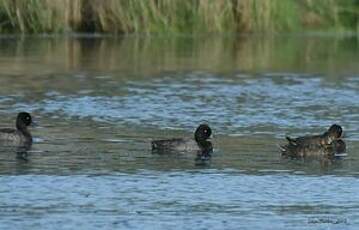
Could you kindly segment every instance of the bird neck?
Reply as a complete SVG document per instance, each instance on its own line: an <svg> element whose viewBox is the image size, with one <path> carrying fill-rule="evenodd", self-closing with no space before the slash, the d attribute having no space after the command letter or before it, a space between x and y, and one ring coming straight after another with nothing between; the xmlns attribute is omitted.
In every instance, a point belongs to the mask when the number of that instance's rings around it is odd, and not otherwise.
<svg viewBox="0 0 359 230"><path fill-rule="evenodd" d="M18 124L17 122L16 126L18 131L22 132L21 133L25 138L26 142L28 142L32 143L32 136L26 125L22 124Z"/></svg>
<svg viewBox="0 0 359 230"><path fill-rule="evenodd" d="M210 141L206 140L200 140L202 139L198 140L196 137L196 140L197 144L202 151L210 151L208 152L212 151L213 147L212 148L212 143Z"/></svg>

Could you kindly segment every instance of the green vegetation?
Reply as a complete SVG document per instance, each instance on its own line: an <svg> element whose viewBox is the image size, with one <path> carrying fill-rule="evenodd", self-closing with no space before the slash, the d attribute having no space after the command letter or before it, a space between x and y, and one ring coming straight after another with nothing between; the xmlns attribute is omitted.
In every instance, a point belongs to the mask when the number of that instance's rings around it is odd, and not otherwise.
<svg viewBox="0 0 359 230"><path fill-rule="evenodd" d="M74 32L145 33L155 33L159 32L170 33L224 32L271 32L294 31L325 31L354 32L359 33L359 0L354 0L0 0L0 33L51 33Z"/></svg>

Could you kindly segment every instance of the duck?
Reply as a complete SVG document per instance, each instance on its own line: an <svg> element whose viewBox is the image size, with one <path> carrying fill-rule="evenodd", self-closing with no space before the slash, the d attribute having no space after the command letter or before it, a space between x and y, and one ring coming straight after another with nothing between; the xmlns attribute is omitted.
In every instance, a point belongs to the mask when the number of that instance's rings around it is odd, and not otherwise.
<svg viewBox="0 0 359 230"><path fill-rule="evenodd" d="M303 158L314 157L321 158L334 159L338 157L345 156L346 148L346 143L341 139L337 140L333 140L330 144L326 145L317 145L313 144L309 145L296 145L288 144L284 146L280 146L281 151L281 155L284 157L291 158Z"/></svg>
<svg viewBox="0 0 359 230"><path fill-rule="evenodd" d="M290 145L294 145L294 146L298 145L300 146L317 145L326 146L324 145L328 145L333 142L331 141L337 140L341 138L343 133L343 130L341 126L336 124L332 124L327 131L322 134L316 135L309 135L296 138L292 138L288 136L286 138L288 141Z"/></svg>
<svg viewBox="0 0 359 230"><path fill-rule="evenodd" d="M194 133L194 138L176 138L161 140L155 140L151 142L152 151L161 152L169 152L174 151L179 152L198 151L202 154L209 155L213 150L212 144L209 140L212 134L212 131L208 124L200 124L197 128Z"/></svg>
<svg viewBox="0 0 359 230"><path fill-rule="evenodd" d="M21 145L31 145L32 143L32 136L29 130L28 131L28 126L29 126L33 123L32 118L30 114L26 112L21 112L17 114L16 123L16 129L10 128L0 128L0 144L6 142L6 144Z"/></svg>

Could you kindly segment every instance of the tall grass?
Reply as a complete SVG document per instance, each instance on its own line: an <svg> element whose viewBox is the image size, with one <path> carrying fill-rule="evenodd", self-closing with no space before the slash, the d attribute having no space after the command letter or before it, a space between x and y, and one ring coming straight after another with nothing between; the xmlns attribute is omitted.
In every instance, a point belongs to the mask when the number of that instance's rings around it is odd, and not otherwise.
<svg viewBox="0 0 359 230"><path fill-rule="evenodd" d="M5 33L45 33L72 32L95 32L128 33L136 32L143 33L151 33L155 32L174 33L219 32L270 32L287 31L318 30L359 31L359 2L355 0L218 0L0 0L0 32Z"/></svg>

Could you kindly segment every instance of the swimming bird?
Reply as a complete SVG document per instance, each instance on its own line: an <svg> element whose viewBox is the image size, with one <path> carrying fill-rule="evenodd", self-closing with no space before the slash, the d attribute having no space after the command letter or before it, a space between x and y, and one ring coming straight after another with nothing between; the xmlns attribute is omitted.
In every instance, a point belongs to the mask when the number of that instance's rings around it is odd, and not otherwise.
<svg viewBox="0 0 359 230"><path fill-rule="evenodd" d="M21 112L17 114L16 125L16 129L10 128L0 128L0 145L5 142L6 144L19 145L31 145L32 143L32 136L29 130L28 131L28 126L32 124L32 118L30 114L26 112Z"/></svg>
<svg viewBox="0 0 359 230"><path fill-rule="evenodd" d="M330 144L326 145L314 145L316 144L308 145L296 145L288 144L284 146L280 146L281 153L283 157L292 158L304 158L313 157L324 158L333 159L337 157L343 156L346 151L346 143L341 139L337 140L333 140Z"/></svg>
<svg viewBox="0 0 359 230"><path fill-rule="evenodd" d="M194 134L194 138L177 138L161 140L155 140L151 142L152 147L152 151L164 152L171 151L200 151L208 155L213 150L212 143L207 140L211 137L212 132L211 128L206 124L200 124L196 130Z"/></svg>
<svg viewBox="0 0 359 230"><path fill-rule="evenodd" d="M331 143L332 141L340 139L342 137L343 131L342 127L336 124L333 124L327 131L322 134L318 135L309 135L296 138L292 138L287 136L286 138L291 145L298 145L302 146L311 145L327 145Z"/></svg>

